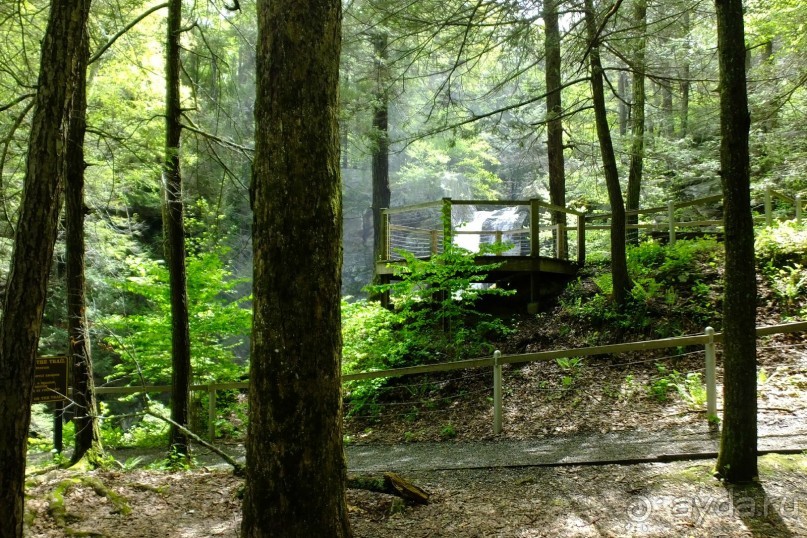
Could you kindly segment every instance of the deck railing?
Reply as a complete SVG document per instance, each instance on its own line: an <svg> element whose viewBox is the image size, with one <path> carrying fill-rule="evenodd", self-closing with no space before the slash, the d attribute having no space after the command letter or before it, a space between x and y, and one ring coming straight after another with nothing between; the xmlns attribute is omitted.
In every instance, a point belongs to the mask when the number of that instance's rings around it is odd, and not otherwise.
<svg viewBox="0 0 807 538"><path fill-rule="evenodd" d="M441 201L382 210L382 246L381 261L393 261L402 259L401 250L408 252L417 257L428 257L442 252L450 241L460 245L469 244L462 237L477 238L473 243L513 244L512 248L504 252L502 256L524 256L535 257L546 256L583 263L585 259L585 215L581 212L547 203L539 199L521 200L455 200L446 198ZM456 214L467 206L502 209L519 207L523 218L516 220L510 229L486 229L467 228L472 219L463 219ZM573 258L567 245L571 236L576 246Z"/></svg>
<svg viewBox="0 0 807 538"><path fill-rule="evenodd" d="M508 256L549 257L584 263L586 255L586 231L610 231L611 213L584 213L571 209L554 205L540 199L518 200L457 200L446 198L439 201L382 210L382 243L381 262L401 260L400 251L406 251L421 259L443 252L447 241L462 245L469 243L463 237L479 238L474 243L511 243L515 247L502 254ZM628 230L641 230L647 233L664 233L672 244L681 233L693 231L699 233L722 233L723 219L687 219L680 210L690 208L714 206L723 196L719 194L682 202L670 202L662 206L626 211L626 217L636 216L637 223L625 225ZM456 214L469 205L478 208L522 208L523 220L514 228L499 230L472 229L467 227L470 219L463 219ZM792 207L785 217L801 221L803 206L801 193L791 196L767 187L764 192L764 214L755 217L755 222L770 226L777 218L773 208L775 199ZM576 252L569 252L569 241L574 243Z"/></svg>

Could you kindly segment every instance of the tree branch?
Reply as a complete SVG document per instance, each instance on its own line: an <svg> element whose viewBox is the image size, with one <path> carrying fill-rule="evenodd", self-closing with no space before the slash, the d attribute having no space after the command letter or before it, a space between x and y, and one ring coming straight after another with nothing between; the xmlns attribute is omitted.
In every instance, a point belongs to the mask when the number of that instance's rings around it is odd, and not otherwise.
<svg viewBox="0 0 807 538"><path fill-rule="evenodd" d="M23 101L36 95L35 93L29 93L20 96L12 101L6 104L0 106L0 112L2 112L9 109Z"/></svg>
<svg viewBox="0 0 807 538"><path fill-rule="evenodd" d="M217 136L202 130L195 126L192 120L186 116L183 116L188 123L183 123L181 127L206 138L214 141L223 146L242 152L249 158L249 154L254 153L254 148L243 146L231 141L223 139Z"/></svg>
<svg viewBox="0 0 807 538"><path fill-rule="evenodd" d="M100 59L103 54L121 37L148 16L157 11L168 7L169 3L163 3L149 9L128 24L110 39L89 59L88 64L91 64Z"/></svg>
<svg viewBox="0 0 807 538"><path fill-rule="evenodd" d="M424 137L442 133L474 122L483 119L531 104L546 98L550 94L561 91L566 88L580 83L589 81L589 77L585 76L568 82L555 89L524 101L503 107L481 114L475 114L469 118L428 131L408 138L400 139L394 142L404 142L409 143Z"/></svg>

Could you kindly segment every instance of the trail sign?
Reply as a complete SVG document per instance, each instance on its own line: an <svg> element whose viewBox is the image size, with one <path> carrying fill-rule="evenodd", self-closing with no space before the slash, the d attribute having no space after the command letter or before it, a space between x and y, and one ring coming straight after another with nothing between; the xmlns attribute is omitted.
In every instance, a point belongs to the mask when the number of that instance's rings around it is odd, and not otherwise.
<svg viewBox="0 0 807 538"><path fill-rule="evenodd" d="M36 358L34 383L32 403L37 403L57 401L63 400L67 398L69 361L67 356L45 356Z"/></svg>

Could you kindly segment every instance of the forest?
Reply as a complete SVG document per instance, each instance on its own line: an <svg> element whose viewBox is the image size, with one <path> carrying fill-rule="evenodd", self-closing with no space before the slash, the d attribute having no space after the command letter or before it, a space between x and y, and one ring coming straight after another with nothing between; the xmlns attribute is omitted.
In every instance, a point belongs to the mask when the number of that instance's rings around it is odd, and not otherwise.
<svg viewBox="0 0 807 538"><path fill-rule="evenodd" d="M797 0L418 0L166 0L13 0L0 5L0 423L0 537L83 535L101 515L79 515L77 491L94 492L118 518L132 517L120 484L136 482L162 496L163 483L147 474L185 471L184 503L208 480L229 495L220 534L199 525L188 536L391 536L422 515L425 535L464 536L463 530L441 531L464 476L412 475L438 493L428 510L355 485L350 446L507 441L611 431L709 431L717 450L713 467L681 470L741 485L767 473L807 474L803 455L758 461L758 442L772 434L765 409L786 409L788 435L803 435L805 359L800 325L758 340L754 328L800 321L807 308L807 230L801 219L807 157L807 4ZM579 351L535 362L516 356L714 333L718 336L717 405L702 342L609 353ZM735 532L741 524L762 536L798 536L807 523L780 515L779 521L721 520L696 532ZM69 393L40 396L37 357L67 357ZM566 261L558 284L532 266L529 279L507 272L509 256ZM513 476L482 478L480 488L504 489L561 478ZM234 475L199 476L199 451L213 452ZM535 525L478 531L485 535L535 535L555 517L550 510ZM653 535L673 523L662 519L630 535ZM657 413L652 427L629 415ZM148 536L148 524L133 524L133 536ZM115 519L97 535L118 536ZM597 532L619 532L613 519ZM508 229L494 219L508 213Z"/></svg>

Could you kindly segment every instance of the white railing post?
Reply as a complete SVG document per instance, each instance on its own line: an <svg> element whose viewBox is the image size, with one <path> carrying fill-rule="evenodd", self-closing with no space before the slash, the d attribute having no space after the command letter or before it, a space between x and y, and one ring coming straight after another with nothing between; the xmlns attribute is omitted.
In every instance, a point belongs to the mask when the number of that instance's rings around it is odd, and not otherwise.
<svg viewBox="0 0 807 538"><path fill-rule="evenodd" d="M215 425L217 417L216 400L217 396L216 392L216 388L214 384L210 384L208 387L209 396L208 409L208 438L211 443L215 440Z"/></svg>
<svg viewBox="0 0 807 538"><path fill-rule="evenodd" d="M714 338L715 330L710 326L705 328L705 334L708 340L705 346L705 379L707 395L707 417L710 421L717 417L716 392L716 354Z"/></svg>
<svg viewBox="0 0 807 538"><path fill-rule="evenodd" d="M501 354L500 350L495 350L493 356L494 399L494 434L497 435L501 433L502 427L502 367L500 362Z"/></svg>

